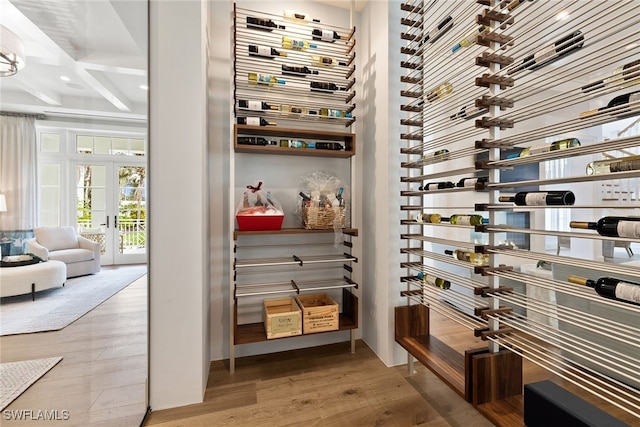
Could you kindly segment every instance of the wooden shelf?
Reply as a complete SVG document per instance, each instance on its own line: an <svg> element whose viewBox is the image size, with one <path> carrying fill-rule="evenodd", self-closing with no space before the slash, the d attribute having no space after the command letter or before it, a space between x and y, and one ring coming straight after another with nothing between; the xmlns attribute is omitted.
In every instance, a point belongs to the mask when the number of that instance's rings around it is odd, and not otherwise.
<svg viewBox="0 0 640 427"><path fill-rule="evenodd" d="M240 236L259 235L273 235L296 234L305 234L328 233L332 233L336 232L332 229L313 230L298 228L285 228L278 230L268 230L252 231L234 230L234 241ZM358 236L358 229L354 228L346 228L342 229L342 233L356 237Z"/></svg>
<svg viewBox="0 0 640 427"><path fill-rule="evenodd" d="M319 157L350 158L356 154L356 138L355 134L342 132L326 131L311 129L305 129L242 125L236 124L234 127L234 151L240 153L252 153L286 155L297 155ZM341 142L344 146L346 150L330 150L302 148L288 148L276 146L267 146L245 145L237 143L238 135L251 136L276 137L328 141Z"/></svg>
<svg viewBox="0 0 640 427"><path fill-rule="evenodd" d="M358 297L347 290L343 288L343 312L339 314L339 330L314 333L288 337L276 338L274 339L285 339L294 338L302 336L314 335L333 332L358 329ZM268 341L272 341L273 339L267 340L264 322L260 322L237 325L237 302L233 307L236 312L235 319L236 319L234 344L237 345L245 344Z"/></svg>

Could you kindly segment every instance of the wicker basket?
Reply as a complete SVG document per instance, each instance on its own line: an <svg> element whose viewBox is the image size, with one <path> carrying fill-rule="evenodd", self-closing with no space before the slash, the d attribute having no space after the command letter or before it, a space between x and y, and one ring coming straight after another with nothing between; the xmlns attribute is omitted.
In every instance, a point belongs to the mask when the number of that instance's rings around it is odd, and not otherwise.
<svg viewBox="0 0 640 427"><path fill-rule="evenodd" d="M303 206L303 221L305 229L332 229L336 227L344 228L346 221L345 208L344 206L327 208L314 206Z"/></svg>

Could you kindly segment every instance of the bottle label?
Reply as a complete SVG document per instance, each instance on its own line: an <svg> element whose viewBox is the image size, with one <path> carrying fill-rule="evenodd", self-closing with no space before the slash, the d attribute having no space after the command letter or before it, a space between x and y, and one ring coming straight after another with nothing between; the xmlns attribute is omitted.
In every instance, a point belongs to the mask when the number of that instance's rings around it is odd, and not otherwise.
<svg viewBox="0 0 640 427"><path fill-rule="evenodd" d="M427 185L425 189L427 191L438 189L438 184L436 183L431 183Z"/></svg>
<svg viewBox="0 0 640 427"><path fill-rule="evenodd" d="M291 43L292 49L302 50L305 49L305 42L302 40L291 40Z"/></svg>
<svg viewBox="0 0 640 427"><path fill-rule="evenodd" d="M630 103L640 102L640 93L634 93L629 96L629 103L632 104ZM640 110L640 105L636 104L636 105L631 106L630 110L632 111L636 111Z"/></svg>
<svg viewBox="0 0 640 427"><path fill-rule="evenodd" d="M617 228L618 236L628 238L640 238L640 221L626 221L622 220L618 222Z"/></svg>
<svg viewBox="0 0 640 427"><path fill-rule="evenodd" d="M331 30L322 30L322 34L321 39L325 41L332 41L333 39L333 31Z"/></svg>
<svg viewBox="0 0 640 427"><path fill-rule="evenodd" d="M471 179L466 179L463 183L465 188L466 187L474 187L478 180L477 178L469 178Z"/></svg>
<svg viewBox="0 0 640 427"><path fill-rule="evenodd" d="M424 282L428 284L433 286L437 286L436 283L437 278L434 276L427 274L425 274L424 277Z"/></svg>
<svg viewBox="0 0 640 427"><path fill-rule="evenodd" d="M535 53L534 56L535 63L539 63L544 61L556 54L556 49L555 45L553 45L545 48L540 51Z"/></svg>
<svg viewBox="0 0 640 427"><path fill-rule="evenodd" d="M255 126L259 126L260 124L260 118L256 117L247 117L246 120L246 124L248 125Z"/></svg>
<svg viewBox="0 0 640 427"><path fill-rule="evenodd" d="M615 289L615 297L622 300L634 302L640 304L640 286L633 284L619 281Z"/></svg>
<svg viewBox="0 0 640 427"><path fill-rule="evenodd" d="M525 197L525 204L529 206L544 206L548 203L546 203L547 192L542 192L540 193L528 193Z"/></svg>
<svg viewBox="0 0 640 427"><path fill-rule="evenodd" d="M269 84L271 81L271 76L269 75L257 73L257 79L258 83L267 84Z"/></svg>
<svg viewBox="0 0 640 427"><path fill-rule="evenodd" d="M471 216L469 215L458 215L456 220L456 224L461 225L471 225Z"/></svg>
<svg viewBox="0 0 640 427"><path fill-rule="evenodd" d="M259 101L255 101L249 100L248 103L248 109L251 110L261 110L262 108L262 103Z"/></svg>
<svg viewBox="0 0 640 427"><path fill-rule="evenodd" d="M637 170L640 169L640 160L626 160L615 162L609 165L610 172L617 172Z"/></svg>
<svg viewBox="0 0 640 427"><path fill-rule="evenodd" d="M545 153L551 151L551 149L549 145L543 145L545 146L531 147L529 150L529 154L532 155L536 154Z"/></svg>
<svg viewBox="0 0 640 427"><path fill-rule="evenodd" d="M258 46L258 55L265 56L272 56L271 53L271 49L270 47L262 46Z"/></svg>

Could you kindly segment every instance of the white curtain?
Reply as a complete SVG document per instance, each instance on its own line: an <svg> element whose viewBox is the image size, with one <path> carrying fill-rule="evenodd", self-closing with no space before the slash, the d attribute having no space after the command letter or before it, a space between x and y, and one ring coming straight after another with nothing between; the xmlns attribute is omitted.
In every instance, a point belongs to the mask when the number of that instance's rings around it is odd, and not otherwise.
<svg viewBox="0 0 640 427"><path fill-rule="evenodd" d="M0 193L6 194L7 212L0 212L0 231L21 230L30 230L36 225L37 213L37 149L35 123L35 119L31 117L0 116Z"/></svg>

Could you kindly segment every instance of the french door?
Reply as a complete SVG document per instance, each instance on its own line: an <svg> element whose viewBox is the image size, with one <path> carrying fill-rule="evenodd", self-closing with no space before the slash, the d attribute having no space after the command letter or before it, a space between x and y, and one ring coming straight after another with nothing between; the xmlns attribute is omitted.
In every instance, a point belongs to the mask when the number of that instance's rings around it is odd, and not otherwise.
<svg viewBox="0 0 640 427"><path fill-rule="evenodd" d="M146 263L146 168L144 164L113 162L105 162L77 163L75 167L76 219L79 232L83 236L101 244L101 265L137 263Z"/></svg>

